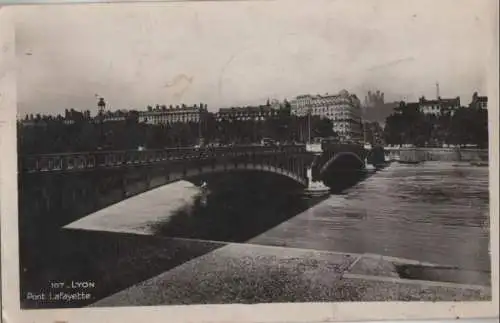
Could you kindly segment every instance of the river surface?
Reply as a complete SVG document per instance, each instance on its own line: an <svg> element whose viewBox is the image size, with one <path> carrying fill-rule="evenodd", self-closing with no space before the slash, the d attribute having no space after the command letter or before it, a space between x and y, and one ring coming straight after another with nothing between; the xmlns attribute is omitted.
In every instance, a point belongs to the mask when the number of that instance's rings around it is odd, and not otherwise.
<svg viewBox="0 0 500 323"><path fill-rule="evenodd" d="M178 182L146 193L100 211L67 226L73 229L119 232L194 240L249 243L255 244L356 253L371 253L417 260L458 267L462 269L490 271L489 244L489 205L488 168L456 163L427 162L419 165L404 165L396 163L370 176L344 192L321 199L302 198L281 194L250 192L246 195L235 192L221 194L209 193L187 182Z"/></svg>

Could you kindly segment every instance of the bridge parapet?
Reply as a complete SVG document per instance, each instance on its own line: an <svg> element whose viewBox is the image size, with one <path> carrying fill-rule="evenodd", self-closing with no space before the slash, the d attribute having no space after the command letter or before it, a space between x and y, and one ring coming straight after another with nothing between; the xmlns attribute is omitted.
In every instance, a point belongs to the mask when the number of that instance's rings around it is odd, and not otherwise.
<svg viewBox="0 0 500 323"><path fill-rule="evenodd" d="M200 160L212 158L256 156L306 153L305 145L291 145L289 146L242 146L220 147L198 148L176 148L157 150L151 150L105 151L74 153L37 155L21 156L20 161L19 170L23 173L56 172L78 171L91 170L99 168L122 167L153 164L170 161L183 161Z"/></svg>

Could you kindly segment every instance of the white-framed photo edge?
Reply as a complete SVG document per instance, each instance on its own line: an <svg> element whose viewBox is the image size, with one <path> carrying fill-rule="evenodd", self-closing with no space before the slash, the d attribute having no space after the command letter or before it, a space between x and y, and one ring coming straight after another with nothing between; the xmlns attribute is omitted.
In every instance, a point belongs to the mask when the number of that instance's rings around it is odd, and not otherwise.
<svg viewBox="0 0 500 323"><path fill-rule="evenodd" d="M2 318L7 322L108 322L112 321L131 322L163 322L167 321L184 322L293 322L383 320L432 320L498 317L498 231L498 176L499 141L498 134L499 79L498 50L498 1L492 0L489 20L491 34L485 36L491 39L488 81L489 104L495 108L489 109L489 147L491 239L492 288L492 302L446 302L438 303L416 302L336 303L257 304L253 305L198 305L68 309L46 310L20 310L17 217L17 199L16 100L15 18L16 14L16 6L0 7L0 153L0 190L2 281ZM454 8L449 8L451 15Z"/></svg>

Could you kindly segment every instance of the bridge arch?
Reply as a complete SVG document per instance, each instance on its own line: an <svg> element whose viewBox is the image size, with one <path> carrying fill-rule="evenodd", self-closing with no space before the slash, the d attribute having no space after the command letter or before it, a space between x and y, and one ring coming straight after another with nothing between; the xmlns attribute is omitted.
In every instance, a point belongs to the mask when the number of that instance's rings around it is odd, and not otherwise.
<svg viewBox="0 0 500 323"><path fill-rule="evenodd" d="M350 152L341 152L336 154L325 163L322 167L320 173L323 174L329 171L340 170L338 171L347 170L360 170L365 168L365 162L356 153Z"/></svg>
<svg viewBox="0 0 500 323"><path fill-rule="evenodd" d="M148 192L155 189L180 181L186 181L198 185L206 181L210 188L215 175L216 179L216 187L221 188L219 180L232 178L232 174L250 175L252 172L266 174L274 176L283 180L288 181L292 190L305 188L308 184L307 177L303 177L289 169L267 164L258 163L254 164L244 163L226 163L213 166L205 166L199 167L193 166L186 169L180 169L174 172L166 172L146 173L147 176L130 181L125 181L122 185L123 195L112 203L108 205L103 205L100 209L108 206ZM239 181L242 184L246 183Z"/></svg>
<svg viewBox="0 0 500 323"><path fill-rule="evenodd" d="M268 173L286 178L294 182L299 185L306 187L307 185L307 179L304 174L302 177L298 173L286 168L268 164L256 163L229 163L225 164L217 164L213 166L191 167L184 172L178 172L169 174L165 183L160 185L154 185L157 187L181 180L187 180L214 174L232 174L240 172L257 172Z"/></svg>
<svg viewBox="0 0 500 323"><path fill-rule="evenodd" d="M218 173L245 173L250 175L236 176L243 187L247 181L238 179L249 178L253 182L252 171L273 174L273 176L261 176L256 182L265 183L265 188L272 188L275 182L278 188L283 181L289 181L290 188L308 187L309 182L307 169L312 158L306 151L305 146L297 145L271 147L263 146L237 146L194 149L188 147L156 150L104 151L35 155L22 156L19 160L19 183L20 219L30 221L35 217L45 224L45 216L51 216L50 226L55 228L129 198L180 180L185 180L196 183L201 183L200 179L210 184L203 176L211 173L216 176L206 176L218 189L219 177L221 185L232 182L224 180Z"/></svg>
<svg viewBox="0 0 500 323"><path fill-rule="evenodd" d="M329 187L332 192L341 192L345 189L354 185L366 175L365 168L365 162L359 155L353 152L340 152L331 157L320 170L320 177L325 185Z"/></svg>

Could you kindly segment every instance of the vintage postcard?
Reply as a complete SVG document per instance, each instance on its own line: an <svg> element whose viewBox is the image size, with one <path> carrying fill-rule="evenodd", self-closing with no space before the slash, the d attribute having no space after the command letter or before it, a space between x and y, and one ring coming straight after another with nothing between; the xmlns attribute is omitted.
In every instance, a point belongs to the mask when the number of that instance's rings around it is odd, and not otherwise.
<svg viewBox="0 0 500 323"><path fill-rule="evenodd" d="M494 0L444 0L278 1L211 1L17 6L1 8L0 138L3 318L8 322L165 322L300 322L397 319L426 319L498 317L498 286L498 3Z"/></svg>

